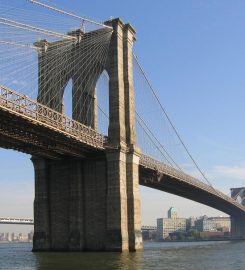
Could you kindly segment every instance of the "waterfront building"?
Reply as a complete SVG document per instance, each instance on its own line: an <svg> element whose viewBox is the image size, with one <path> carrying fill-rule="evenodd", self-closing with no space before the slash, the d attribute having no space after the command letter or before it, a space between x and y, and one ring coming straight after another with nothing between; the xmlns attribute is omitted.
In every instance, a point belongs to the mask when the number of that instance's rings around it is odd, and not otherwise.
<svg viewBox="0 0 245 270"><path fill-rule="evenodd" d="M170 207L170 209L168 211L168 217L169 219L173 219L177 218L177 212L176 208L172 207Z"/></svg>
<svg viewBox="0 0 245 270"><path fill-rule="evenodd" d="M5 241L9 241L10 242L11 241L11 237L9 233L5 233L5 237L4 235Z"/></svg>
<svg viewBox="0 0 245 270"><path fill-rule="evenodd" d="M11 233L11 241L13 242L17 240L17 235L16 237L15 233Z"/></svg>
<svg viewBox="0 0 245 270"><path fill-rule="evenodd" d="M26 235L26 234L21 233L17 234L13 232L13 233L10 234L9 232L7 233L0 233L0 242L32 242L33 238L33 231L31 231L31 232Z"/></svg>
<svg viewBox="0 0 245 270"><path fill-rule="evenodd" d="M0 233L0 241L4 241L4 233Z"/></svg>
<svg viewBox="0 0 245 270"><path fill-rule="evenodd" d="M29 234L28 232L28 242L32 242L33 241L33 237L34 233L32 230Z"/></svg>
<svg viewBox="0 0 245 270"><path fill-rule="evenodd" d="M225 231L230 231L231 225L230 217L210 217L204 216L196 220L195 225L197 230L201 232L212 231Z"/></svg>
<svg viewBox="0 0 245 270"><path fill-rule="evenodd" d="M168 218L158 218L157 221L157 239L160 240L166 239L168 238L170 233L175 232L186 232L186 219L184 218L178 218L177 214L177 210L173 207L171 207L168 211Z"/></svg>
<svg viewBox="0 0 245 270"><path fill-rule="evenodd" d="M196 229L195 225L197 218L195 217L191 217L187 219L186 222L186 229L187 231L192 229Z"/></svg>

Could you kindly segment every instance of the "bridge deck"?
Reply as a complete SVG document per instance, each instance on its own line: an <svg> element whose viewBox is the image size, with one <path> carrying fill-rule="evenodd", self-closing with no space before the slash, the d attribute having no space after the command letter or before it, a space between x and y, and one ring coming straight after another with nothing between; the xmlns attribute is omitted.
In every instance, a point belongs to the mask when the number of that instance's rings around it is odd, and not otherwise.
<svg viewBox="0 0 245 270"><path fill-rule="evenodd" d="M0 147L13 149L30 154L52 158L59 158L65 155L72 156L81 157L91 152L102 151L105 149L106 138L91 128L88 127L63 115L4 86L0 86ZM245 213L245 208L228 196L210 186L183 172L175 169L163 163L157 161L143 154L140 159L140 170L142 178L140 184L162 190L194 200L198 202L204 203L227 213L237 212L238 214ZM206 197L209 196L209 205ZM165 176L166 180L161 176Z"/></svg>
<svg viewBox="0 0 245 270"><path fill-rule="evenodd" d="M245 214L245 207L240 204L230 197L216 189L183 172L173 168L165 164L155 160L154 159L144 155L141 155L140 161L141 171L141 175L140 184L157 189L162 190L191 199L198 202L203 203L227 213L231 215L235 213L239 215L241 213ZM178 186L176 186L176 181Z"/></svg>
<svg viewBox="0 0 245 270"><path fill-rule="evenodd" d="M61 155L66 155L81 156L83 152L96 151L104 149L105 137L94 130L57 112L6 87L0 85L0 147L9 148L32 154L54 157Z"/></svg>

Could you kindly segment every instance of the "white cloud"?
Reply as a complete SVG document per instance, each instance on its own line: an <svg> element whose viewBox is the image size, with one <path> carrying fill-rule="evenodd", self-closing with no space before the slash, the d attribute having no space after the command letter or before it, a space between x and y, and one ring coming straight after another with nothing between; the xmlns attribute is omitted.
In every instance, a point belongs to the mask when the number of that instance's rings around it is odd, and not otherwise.
<svg viewBox="0 0 245 270"><path fill-rule="evenodd" d="M229 166L221 165L217 165L210 169L203 172L207 179L215 183L217 180L218 184L219 182L223 183L226 181L239 181L239 183L244 182L245 184L245 164L241 164L243 165ZM187 164L188 165L182 166L185 172L195 177L200 180L206 182L203 178L200 173L193 165L191 166Z"/></svg>
<svg viewBox="0 0 245 270"><path fill-rule="evenodd" d="M220 176L232 178L233 180L237 179L238 180L245 180L245 166L227 166L219 165L214 167L213 171L215 175Z"/></svg>

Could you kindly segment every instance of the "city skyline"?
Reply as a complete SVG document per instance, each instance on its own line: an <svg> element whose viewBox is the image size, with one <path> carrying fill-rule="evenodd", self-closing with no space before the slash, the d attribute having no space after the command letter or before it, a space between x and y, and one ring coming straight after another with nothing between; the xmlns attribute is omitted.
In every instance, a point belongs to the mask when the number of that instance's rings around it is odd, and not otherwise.
<svg viewBox="0 0 245 270"><path fill-rule="evenodd" d="M180 216L178 210L174 206L170 206L172 207L169 207L166 213L165 213L161 216L154 218L156 219L152 221L148 224L143 224L142 222L142 226L157 226L157 221L158 219L174 218L186 219L186 220L191 218L198 219L205 218L203 217L210 218L215 218L224 217L227 215L212 216L208 216L205 214L194 216ZM2 224L4 223L0 224L0 234L3 233L13 233L18 234L23 233L27 234L34 231L34 225L14 224ZM18 217L12 217L5 217L8 218L15 219ZM32 219L34 218L29 218Z"/></svg>
<svg viewBox="0 0 245 270"><path fill-rule="evenodd" d="M184 4L178 2L178 10L175 4L159 1L153 11L147 1L143 1L137 15L134 11L138 5L127 1L120 9L115 7L112 1L106 1L108 9L103 8L102 3L95 1L98 9L94 10L92 6L86 3L79 5L80 1L73 1L71 5L68 1L50 1L54 4L82 14L91 15L99 20L105 20L114 14L133 24L137 32L137 40L135 50L146 70L170 116L183 137L193 155L215 187L228 194L231 187L245 186L245 172L244 145L243 140L245 133L245 128L241 125L245 111L243 101L245 97L244 90L245 83L243 66L245 58L243 50L245 44L244 35L244 23L241 19L243 9L245 5L241 0L232 5L225 1L211 6L210 1L205 2L201 1L188 1ZM32 217L33 213L34 185L34 172L29 155L22 154L7 150L0 149L1 163L0 167L1 175L0 183L3 189L0 199L0 216ZM142 224L154 225L150 223L172 205L179 209L180 216L196 216L196 213L211 215L221 215L221 212L185 199L159 191L141 187L142 207ZM148 11L147 18L142 15L146 7ZM130 4L132 8L127 11L126 3Z"/></svg>

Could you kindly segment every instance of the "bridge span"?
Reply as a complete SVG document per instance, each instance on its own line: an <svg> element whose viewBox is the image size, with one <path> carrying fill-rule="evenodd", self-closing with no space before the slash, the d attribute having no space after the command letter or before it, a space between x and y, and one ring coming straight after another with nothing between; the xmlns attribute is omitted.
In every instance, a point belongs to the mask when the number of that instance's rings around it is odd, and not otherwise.
<svg viewBox="0 0 245 270"><path fill-rule="evenodd" d="M102 152L106 149L107 138L90 128L59 113L8 88L0 85L0 146L6 148L14 149L26 153L43 157L48 157L52 159L61 159L63 154L73 157L85 157L91 155L91 151L97 153ZM212 207L217 209L230 215L239 215L245 212L245 208L240 204L230 197L197 179L181 171L171 167L150 157L142 154L139 161L140 184L145 186L175 194ZM67 145L69 141L69 148Z"/></svg>

